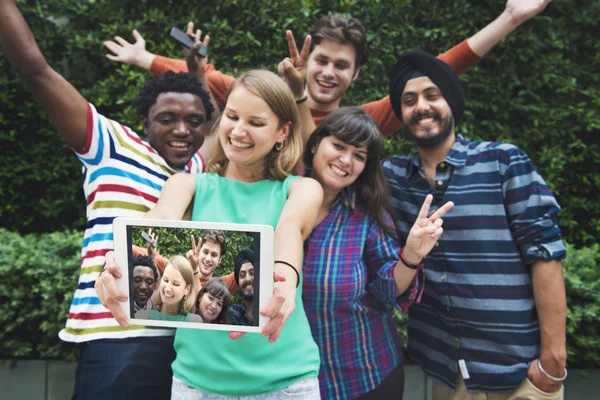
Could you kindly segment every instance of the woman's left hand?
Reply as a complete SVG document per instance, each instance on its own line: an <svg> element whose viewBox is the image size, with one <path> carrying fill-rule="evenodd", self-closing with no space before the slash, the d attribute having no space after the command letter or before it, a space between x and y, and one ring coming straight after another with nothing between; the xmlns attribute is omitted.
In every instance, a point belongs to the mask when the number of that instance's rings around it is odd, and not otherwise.
<svg viewBox="0 0 600 400"><path fill-rule="evenodd" d="M447 202L434 213L428 217L429 210L434 196L428 194L420 210L416 220L410 231L405 244L404 254L409 262L420 263L423 258L428 254L436 243L443 232L442 226L443 222L442 217L454 206L454 202Z"/></svg>

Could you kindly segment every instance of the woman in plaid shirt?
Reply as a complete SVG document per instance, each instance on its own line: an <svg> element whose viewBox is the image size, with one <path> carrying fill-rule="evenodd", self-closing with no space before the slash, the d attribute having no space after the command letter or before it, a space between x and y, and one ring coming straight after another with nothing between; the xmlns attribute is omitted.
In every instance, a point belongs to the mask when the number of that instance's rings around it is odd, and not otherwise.
<svg viewBox="0 0 600 400"><path fill-rule="evenodd" d="M400 399L403 392L403 376L401 343L393 320L392 309L406 310L412 302L420 298L424 282L422 260L435 244L442 232L442 216L454 205L450 202L427 218L431 197L426 199L404 247L398 241L391 217L386 184L379 159L382 148L381 136L373 119L358 107L340 108L330 114L308 140L304 155L304 163L308 175L321 183L324 191L324 200L318 215L317 224L305 243L303 294L304 304L314 338L320 348L321 362L319 381L323 399L389 398Z"/></svg>

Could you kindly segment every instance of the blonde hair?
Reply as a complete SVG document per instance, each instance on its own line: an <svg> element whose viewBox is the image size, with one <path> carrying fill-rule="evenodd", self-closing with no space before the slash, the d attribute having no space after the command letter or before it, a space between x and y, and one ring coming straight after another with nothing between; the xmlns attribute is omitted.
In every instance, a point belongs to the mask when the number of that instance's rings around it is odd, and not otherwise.
<svg viewBox="0 0 600 400"><path fill-rule="evenodd" d="M264 70L251 70L235 80L229 89L227 97L239 86L243 85L246 89L266 102L269 107L279 119L280 127L289 122L291 123L290 133L284 141L281 150L272 149L265 158L265 179L283 180L291 174L299 161L303 150L299 114L292 92L284 81L274 73ZM225 154L218 136L207 166L207 171L222 175L229 161ZM213 134L217 134L221 118L213 125Z"/></svg>
<svg viewBox="0 0 600 400"><path fill-rule="evenodd" d="M178 310L178 314L182 314L185 315L192 311L198 291L197 286L197 281L195 278L192 266L186 258L180 255L175 255L169 259L165 267L165 270L170 265L174 267L182 276L187 286L190 285L190 291L185 298L180 301ZM163 304L161 298L159 295L157 303L155 308L160 312Z"/></svg>

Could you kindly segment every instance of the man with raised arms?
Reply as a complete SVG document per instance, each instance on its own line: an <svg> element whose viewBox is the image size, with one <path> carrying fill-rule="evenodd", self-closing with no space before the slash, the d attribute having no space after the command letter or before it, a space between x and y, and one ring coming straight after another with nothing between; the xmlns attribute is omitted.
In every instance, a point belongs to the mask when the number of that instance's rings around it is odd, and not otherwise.
<svg viewBox="0 0 600 400"><path fill-rule="evenodd" d="M311 45L306 55L292 50L296 47L291 30L286 33L290 49L290 62L299 69L306 69L306 95L298 98L297 102L307 101L316 127L331 112L339 107L341 100L353 81L358 78L361 67L366 61L367 46L366 31L362 24L356 18L345 18L337 13L320 18L310 29ZM508 0L504 11L493 21L476 34L439 56L459 74L463 73L474 65L503 38L523 23L541 12L551 0ZM145 43L139 32L133 31L135 43L131 44L119 37L112 41L108 41L104 44L112 54L106 55L110 60L137 65L158 75L170 70L177 71L186 71L185 62L155 55L145 50ZM375 120L383 136L389 136L400 128L401 122L394 114L387 95L385 98L361 105ZM206 64L204 70L213 94L219 104L223 104L228 89L235 78L218 72L212 64ZM188 34L193 36L200 35L199 31L194 32L193 25L188 24ZM303 130L306 139L311 132Z"/></svg>

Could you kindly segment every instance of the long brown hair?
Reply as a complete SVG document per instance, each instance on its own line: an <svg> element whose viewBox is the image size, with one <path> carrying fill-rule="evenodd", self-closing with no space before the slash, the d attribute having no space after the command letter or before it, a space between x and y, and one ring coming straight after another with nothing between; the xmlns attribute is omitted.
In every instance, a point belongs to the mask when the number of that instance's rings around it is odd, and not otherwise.
<svg viewBox="0 0 600 400"><path fill-rule="evenodd" d="M243 85L246 89L266 102L269 107L279 119L280 127L287 123L291 123L290 133L284 141L281 150L272 149L265 158L265 179L285 180L293 171L301 157L302 149L301 127L297 107L292 93L287 84L278 76L271 72L263 70L251 70L235 80L229 89L227 97L239 86ZM225 154L218 136L212 154L207 164L207 171L222 175L229 161ZM219 127L221 120L219 119L214 125L212 134L218 134Z"/></svg>
<svg viewBox="0 0 600 400"><path fill-rule="evenodd" d="M363 171L349 188L354 188L357 203L367 214L371 215L382 228L391 236L396 237L393 231L386 222L386 214L392 215L392 210L389 199L387 182L384 175L380 159L383 148L383 140L376 124L372 117L359 107L342 107L329 114L311 135L307 142L303 158L304 165L307 170L312 168L314 155L312 149L317 149L322 139L328 136L332 136L347 144L357 147L367 147L367 160ZM345 202L346 207L352 208L352 204ZM345 188L340 195L345 195L348 188Z"/></svg>

